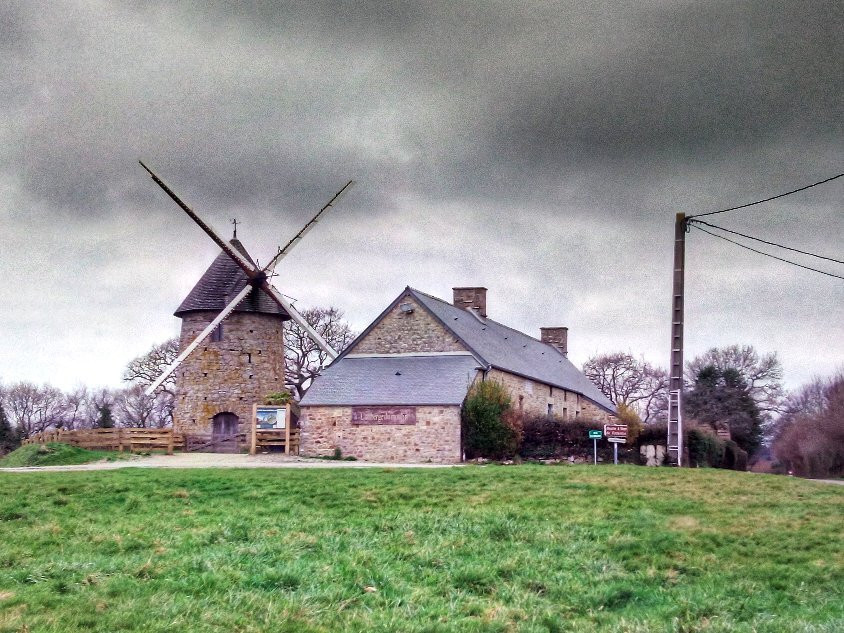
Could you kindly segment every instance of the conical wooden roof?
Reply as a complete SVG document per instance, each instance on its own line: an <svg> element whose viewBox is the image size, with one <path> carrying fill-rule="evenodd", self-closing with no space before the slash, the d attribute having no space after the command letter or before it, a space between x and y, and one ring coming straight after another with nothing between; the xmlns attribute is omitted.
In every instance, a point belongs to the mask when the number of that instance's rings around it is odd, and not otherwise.
<svg viewBox="0 0 844 633"><path fill-rule="evenodd" d="M225 253L221 252L179 306L174 315L181 318L187 313L199 311L210 311L219 312L248 284L248 277L234 261ZM290 320L289 314L262 290L253 289L234 311L258 313L278 316L284 320ZM253 261L237 237L229 241L232 246L251 262Z"/></svg>

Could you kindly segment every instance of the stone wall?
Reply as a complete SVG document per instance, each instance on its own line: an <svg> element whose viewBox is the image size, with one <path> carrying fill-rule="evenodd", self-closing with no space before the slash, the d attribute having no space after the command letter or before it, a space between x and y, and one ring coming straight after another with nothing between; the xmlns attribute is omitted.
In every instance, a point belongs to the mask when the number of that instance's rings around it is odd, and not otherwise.
<svg viewBox="0 0 844 633"><path fill-rule="evenodd" d="M392 354L412 352L433 352L466 351L464 346L449 332L424 308L420 306L410 297L404 297L371 331L349 351L353 354L371 353L382 354ZM413 311L409 313L401 311L401 304L412 305Z"/></svg>
<svg viewBox="0 0 844 633"><path fill-rule="evenodd" d="M174 426L175 431L191 433L210 433L213 415L223 412L231 412L239 417L242 425L251 421L253 403L260 403L268 393L284 390L284 347L282 331L283 322L278 316L235 312L223 322L222 340L215 343L210 336L176 369L177 390ZM210 311L186 314L182 321L180 349L185 349L216 315Z"/></svg>
<svg viewBox="0 0 844 633"><path fill-rule="evenodd" d="M533 380L524 378L498 369L491 369L487 375L487 380L494 380L504 385L510 393L513 408L520 411L526 415L548 415L548 405L552 404L552 415L565 420L571 420L582 417L604 423L609 423L615 420L613 416L590 401L576 393Z"/></svg>
<svg viewBox="0 0 844 633"><path fill-rule="evenodd" d="M461 439L460 406L416 406L416 423L411 425L353 425L351 421L352 407L308 406L302 407L300 420L301 436L300 455L318 457L332 456L338 447L344 456L372 461L415 463L455 463L461 461Z"/></svg>
<svg viewBox="0 0 844 633"><path fill-rule="evenodd" d="M612 414L608 412L604 409L596 405L591 401L581 397L580 399L581 405L581 413L580 415L588 419L605 424L609 424L618 423L618 419Z"/></svg>

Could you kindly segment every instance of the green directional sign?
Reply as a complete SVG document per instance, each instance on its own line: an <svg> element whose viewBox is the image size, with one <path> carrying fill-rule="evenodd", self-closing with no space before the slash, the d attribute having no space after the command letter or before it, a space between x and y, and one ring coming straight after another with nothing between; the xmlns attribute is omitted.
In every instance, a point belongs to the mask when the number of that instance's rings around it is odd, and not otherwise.
<svg viewBox="0 0 844 633"><path fill-rule="evenodd" d="M602 431L600 430L589 430L589 439L601 439L602 437Z"/></svg>

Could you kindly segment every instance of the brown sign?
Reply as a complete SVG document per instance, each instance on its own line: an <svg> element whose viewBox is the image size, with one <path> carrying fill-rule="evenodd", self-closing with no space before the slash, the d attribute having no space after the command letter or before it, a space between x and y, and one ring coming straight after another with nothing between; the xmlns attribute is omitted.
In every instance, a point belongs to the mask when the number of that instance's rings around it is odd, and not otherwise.
<svg viewBox="0 0 844 633"><path fill-rule="evenodd" d="M416 411L415 407L384 407L358 406L352 408L351 421L353 425L412 425L416 424Z"/></svg>
<svg viewBox="0 0 844 633"><path fill-rule="evenodd" d="M604 424L604 434L608 439L613 438L621 438L626 439L627 435L627 425L609 424Z"/></svg>

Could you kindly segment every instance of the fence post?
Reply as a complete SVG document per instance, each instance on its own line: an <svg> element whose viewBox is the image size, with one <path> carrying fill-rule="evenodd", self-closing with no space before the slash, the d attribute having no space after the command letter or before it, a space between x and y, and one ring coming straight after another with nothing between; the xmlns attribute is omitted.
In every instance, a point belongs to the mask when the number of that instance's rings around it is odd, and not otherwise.
<svg viewBox="0 0 844 633"><path fill-rule="evenodd" d="M174 451L174 436L172 428L168 431L168 438L167 455L173 455Z"/></svg>
<svg viewBox="0 0 844 633"><path fill-rule="evenodd" d="M250 444L249 455L255 455L257 451L257 403L253 403L253 409L252 418L250 422L250 427L251 431L250 436Z"/></svg>
<svg viewBox="0 0 844 633"><path fill-rule="evenodd" d="M292 408L289 402L285 406L285 447L284 452L286 455L290 454L290 440L292 420Z"/></svg>

